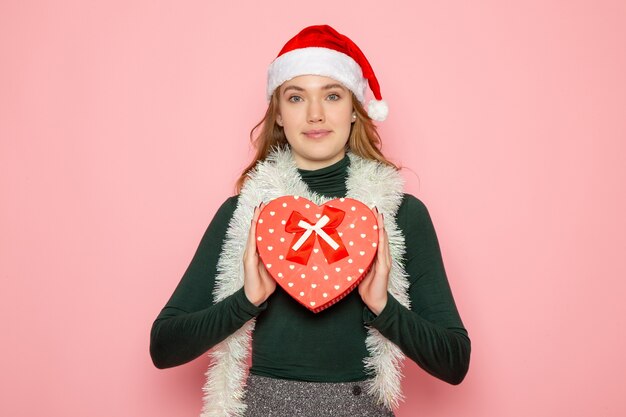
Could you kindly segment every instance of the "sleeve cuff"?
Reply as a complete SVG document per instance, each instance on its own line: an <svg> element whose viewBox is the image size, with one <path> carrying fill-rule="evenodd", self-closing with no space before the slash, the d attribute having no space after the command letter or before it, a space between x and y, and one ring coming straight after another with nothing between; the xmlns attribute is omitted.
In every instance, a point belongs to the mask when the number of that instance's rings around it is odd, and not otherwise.
<svg viewBox="0 0 626 417"><path fill-rule="evenodd" d="M398 301L388 292L388 297L387 302L385 306L378 316L373 313L367 306L364 307L363 314L363 320L366 325L371 326L379 330L383 329L389 325L396 315L400 305Z"/></svg>
<svg viewBox="0 0 626 417"><path fill-rule="evenodd" d="M250 302L245 294L244 288L242 287L232 295L233 299L233 306L238 312L243 313L249 315L250 319L258 315L267 308L267 301L264 302L257 307L252 303Z"/></svg>

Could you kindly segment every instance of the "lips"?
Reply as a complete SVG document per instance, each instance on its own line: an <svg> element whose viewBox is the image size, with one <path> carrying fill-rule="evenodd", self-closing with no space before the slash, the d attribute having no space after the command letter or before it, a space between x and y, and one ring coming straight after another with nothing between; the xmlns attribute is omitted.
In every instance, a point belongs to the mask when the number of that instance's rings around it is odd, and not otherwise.
<svg viewBox="0 0 626 417"><path fill-rule="evenodd" d="M322 129L314 129L316 130L311 130L303 132L305 136L306 136L310 138L321 138L326 136L332 132L330 130Z"/></svg>

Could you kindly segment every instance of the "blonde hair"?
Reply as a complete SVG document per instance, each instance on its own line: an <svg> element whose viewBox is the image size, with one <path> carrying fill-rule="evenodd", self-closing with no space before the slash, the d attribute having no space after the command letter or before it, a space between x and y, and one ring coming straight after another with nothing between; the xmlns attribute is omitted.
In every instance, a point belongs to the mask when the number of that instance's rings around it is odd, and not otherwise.
<svg viewBox="0 0 626 417"><path fill-rule="evenodd" d="M276 123L279 107L279 88L277 88L271 98L264 117L250 132L250 139L256 150L256 154L253 160L243 171L236 183L236 194L240 192L250 173L259 161L264 161L273 149L279 147L289 147L283 128ZM373 160L392 167L399 169L396 165L389 161L381 152L382 142L375 125L358 99L351 92L353 107L357 118L352 124L349 138L346 149L363 158ZM255 133L260 129L259 133L255 138Z"/></svg>

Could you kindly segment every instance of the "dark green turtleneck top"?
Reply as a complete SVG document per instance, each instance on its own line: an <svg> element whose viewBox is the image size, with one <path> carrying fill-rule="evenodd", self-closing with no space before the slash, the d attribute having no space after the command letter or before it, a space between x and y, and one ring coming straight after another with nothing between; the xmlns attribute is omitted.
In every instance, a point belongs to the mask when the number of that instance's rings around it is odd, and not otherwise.
<svg viewBox="0 0 626 417"><path fill-rule="evenodd" d="M428 373L452 384L460 383L468 370L470 353L470 340L458 313L447 279L436 234L428 212L423 202L406 193L396 216L398 226L405 236L406 252L404 263L410 284L409 293L411 308L407 309L389 294L385 307L377 317L363 303L356 289L333 306L316 314L309 311L287 295L279 286L266 302L257 307L248 300L242 288L222 301L214 304L212 296L217 263L228 225L237 204L237 196L227 199L219 209L206 231L190 264L173 294L154 322L151 332L150 351L154 364L159 368L173 367L193 360L227 337L253 317L257 319L253 336L251 373L268 377L323 382L346 382L367 379L362 360L368 355L365 343L367 326L372 326L391 341ZM328 167L315 171L298 170L310 190L328 197L342 197L346 195L346 176L350 160L348 156Z"/></svg>

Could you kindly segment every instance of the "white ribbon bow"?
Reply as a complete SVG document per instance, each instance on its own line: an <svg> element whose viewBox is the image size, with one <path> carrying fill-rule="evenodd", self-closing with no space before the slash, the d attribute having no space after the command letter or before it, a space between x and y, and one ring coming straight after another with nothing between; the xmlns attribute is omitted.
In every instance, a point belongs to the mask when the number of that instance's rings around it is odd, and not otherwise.
<svg viewBox="0 0 626 417"><path fill-rule="evenodd" d="M313 225L303 220L299 220L298 226L307 229L297 242L293 245L292 249L296 251L301 247L313 232L316 232L319 237L320 237L330 245L333 250L337 250L339 248L339 244L337 243L325 232L322 229L330 220L329 216L323 215L315 225Z"/></svg>

